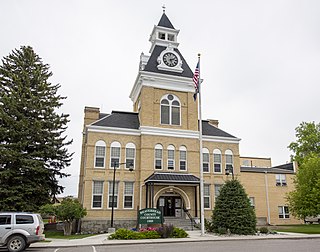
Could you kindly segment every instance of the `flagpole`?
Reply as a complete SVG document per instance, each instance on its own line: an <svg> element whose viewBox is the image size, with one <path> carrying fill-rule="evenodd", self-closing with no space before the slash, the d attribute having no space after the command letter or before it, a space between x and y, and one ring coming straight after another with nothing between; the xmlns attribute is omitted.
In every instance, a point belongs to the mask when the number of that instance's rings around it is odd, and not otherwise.
<svg viewBox="0 0 320 252"><path fill-rule="evenodd" d="M200 214L201 232L201 236L205 235L204 234L204 188L203 169L203 153L202 134L202 119L201 100L201 85L200 70L199 72L199 76L198 91L199 95L198 104L199 112L198 110L199 124L199 138L200 158ZM199 67L200 69L200 54L198 54L198 59Z"/></svg>

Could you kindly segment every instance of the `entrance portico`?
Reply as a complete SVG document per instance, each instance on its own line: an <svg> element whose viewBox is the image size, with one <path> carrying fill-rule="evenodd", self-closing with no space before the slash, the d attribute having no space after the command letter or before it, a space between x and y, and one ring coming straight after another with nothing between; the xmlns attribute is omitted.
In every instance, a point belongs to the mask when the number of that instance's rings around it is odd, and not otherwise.
<svg viewBox="0 0 320 252"><path fill-rule="evenodd" d="M159 172L155 172L145 180L146 192L146 208L151 207L151 208L155 207L161 210L165 218L166 217L178 217L176 218L184 217L184 211L191 211L194 217L198 217L198 192L197 187L199 186L200 182L199 178L191 174L163 173Z"/></svg>

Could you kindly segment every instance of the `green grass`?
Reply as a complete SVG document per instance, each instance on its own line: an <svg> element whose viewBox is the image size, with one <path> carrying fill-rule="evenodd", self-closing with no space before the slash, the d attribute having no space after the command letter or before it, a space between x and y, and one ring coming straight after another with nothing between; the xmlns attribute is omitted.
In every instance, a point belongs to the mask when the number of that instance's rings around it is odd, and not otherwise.
<svg viewBox="0 0 320 252"><path fill-rule="evenodd" d="M273 228L272 229L279 232L291 232L295 233L314 234L320 234L320 225L318 224L303 224L299 225L289 225L277 226Z"/></svg>
<svg viewBox="0 0 320 252"><path fill-rule="evenodd" d="M66 236L64 236L63 232L57 231L46 231L45 234L46 239L54 238L55 239L80 239L92 236L95 234L81 234Z"/></svg>

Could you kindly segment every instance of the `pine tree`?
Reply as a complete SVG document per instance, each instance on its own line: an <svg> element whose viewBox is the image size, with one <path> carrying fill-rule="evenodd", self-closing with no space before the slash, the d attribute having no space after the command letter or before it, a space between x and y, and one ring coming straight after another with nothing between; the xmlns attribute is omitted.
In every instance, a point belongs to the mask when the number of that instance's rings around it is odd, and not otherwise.
<svg viewBox="0 0 320 252"><path fill-rule="evenodd" d="M8 56L3 58L0 67L0 211L6 210L19 211L34 211L44 204L54 199L57 194L63 192L63 187L58 184L58 178L69 176L61 170L69 166L73 155L68 152L67 147L73 141L67 141L65 133L69 114L58 114L57 110L63 105L61 101L66 98L57 94L60 85L53 85L48 80L52 75L48 64L44 64L39 56L35 53L31 47L22 46L20 50L16 49Z"/></svg>
<svg viewBox="0 0 320 252"><path fill-rule="evenodd" d="M226 182L221 189L214 208L212 218L212 227L215 232L219 233L221 229L228 230L234 234L242 234L246 235L250 234L254 234L256 229L256 218L255 213L252 207L251 207L249 199L243 187L238 180L233 179Z"/></svg>

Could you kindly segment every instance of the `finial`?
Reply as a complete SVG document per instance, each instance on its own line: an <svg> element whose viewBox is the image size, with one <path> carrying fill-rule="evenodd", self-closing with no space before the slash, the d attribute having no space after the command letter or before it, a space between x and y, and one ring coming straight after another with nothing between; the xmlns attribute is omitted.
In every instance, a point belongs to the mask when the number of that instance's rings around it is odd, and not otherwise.
<svg viewBox="0 0 320 252"><path fill-rule="evenodd" d="M198 58L200 58L201 54L199 52L198 54Z"/></svg>
<svg viewBox="0 0 320 252"><path fill-rule="evenodd" d="M166 7L164 3L162 7L163 9L163 13L165 13L165 12Z"/></svg>

